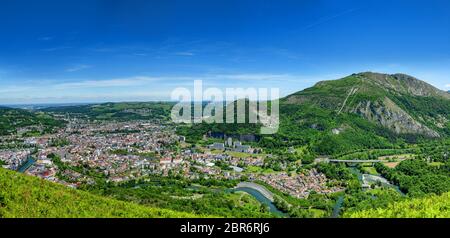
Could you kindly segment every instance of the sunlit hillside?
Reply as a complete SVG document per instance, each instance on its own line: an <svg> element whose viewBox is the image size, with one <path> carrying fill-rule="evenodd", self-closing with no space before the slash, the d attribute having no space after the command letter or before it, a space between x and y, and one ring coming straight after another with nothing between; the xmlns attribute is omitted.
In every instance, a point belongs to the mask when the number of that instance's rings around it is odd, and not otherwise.
<svg viewBox="0 0 450 238"><path fill-rule="evenodd" d="M72 189L37 178L23 175L18 173L2 169L0 169L0 217L7 218L154 218L185 217L195 217L195 215L163 209L153 208L94 195L89 193Z"/></svg>

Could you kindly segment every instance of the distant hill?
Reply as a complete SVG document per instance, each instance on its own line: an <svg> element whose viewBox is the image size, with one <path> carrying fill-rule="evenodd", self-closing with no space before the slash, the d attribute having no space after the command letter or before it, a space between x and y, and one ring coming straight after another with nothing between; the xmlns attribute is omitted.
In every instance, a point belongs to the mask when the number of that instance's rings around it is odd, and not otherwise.
<svg viewBox="0 0 450 238"><path fill-rule="evenodd" d="M58 113L66 113L86 117L90 119L99 120L149 120L156 119L169 120L171 109L174 103L166 102L134 102L132 103L112 103L94 104L86 105L68 106L50 107L41 110L45 112Z"/></svg>
<svg viewBox="0 0 450 238"><path fill-rule="evenodd" d="M4 107L0 107L0 135L5 135L13 133L16 133L19 128L35 126L36 130L40 130L45 133L45 132L49 132L56 128L60 127L64 124L63 122L55 119L49 115L41 112L33 112L25 110L8 108Z"/></svg>
<svg viewBox="0 0 450 238"><path fill-rule="evenodd" d="M433 196L425 198L415 199L400 202L389 205L389 207L380 209L375 209L364 211L357 212L349 214L344 214L344 217L353 218L450 218L450 193L447 193L440 196Z"/></svg>
<svg viewBox="0 0 450 238"><path fill-rule="evenodd" d="M34 177L27 176L13 171L5 170L0 168L0 218L117 218L143 218L174 217L178 218L185 217L198 217L189 213L171 211L171 210L148 207L128 202L124 202L91 194L90 193L69 188L62 185L56 184Z"/></svg>

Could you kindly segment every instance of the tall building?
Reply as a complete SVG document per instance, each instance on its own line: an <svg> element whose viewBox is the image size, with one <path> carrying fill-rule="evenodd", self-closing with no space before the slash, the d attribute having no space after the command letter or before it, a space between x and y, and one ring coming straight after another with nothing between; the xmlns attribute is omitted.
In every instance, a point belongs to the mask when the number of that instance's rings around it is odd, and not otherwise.
<svg viewBox="0 0 450 238"><path fill-rule="evenodd" d="M229 137L227 140L227 146L229 147L233 147L233 141L232 137Z"/></svg>

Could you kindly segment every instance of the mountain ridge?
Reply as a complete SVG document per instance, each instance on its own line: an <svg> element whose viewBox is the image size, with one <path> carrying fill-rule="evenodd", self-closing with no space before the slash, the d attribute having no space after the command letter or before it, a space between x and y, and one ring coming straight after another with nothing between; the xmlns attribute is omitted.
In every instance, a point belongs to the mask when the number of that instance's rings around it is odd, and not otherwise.
<svg viewBox="0 0 450 238"><path fill-rule="evenodd" d="M334 110L338 114L345 112L359 115L370 121L374 122L385 127L398 134L420 134L429 137L440 137L445 126L448 122L450 107L444 104L450 105L450 95L425 82L411 76L404 74L384 74L368 72L363 73L353 74L342 79L325 81L318 82L315 86L293 94L281 99L285 103L290 104L307 103L330 110ZM425 101L439 105L443 104L438 113L435 115L423 105ZM419 115L413 111L419 111Z"/></svg>

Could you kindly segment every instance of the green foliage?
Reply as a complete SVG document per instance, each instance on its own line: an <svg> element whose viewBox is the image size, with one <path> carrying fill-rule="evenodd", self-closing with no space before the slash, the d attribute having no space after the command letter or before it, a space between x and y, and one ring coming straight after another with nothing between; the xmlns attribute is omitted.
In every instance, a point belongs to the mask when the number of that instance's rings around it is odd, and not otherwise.
<svg viewBox="0 0 450 238"><path fill-rule="evenodd" d="M117 217L128 218L177 217L199 217L191 213L171 211L166 209L154 208L116 200L95 195L89 193L68 188L64 186L45 181L41 179L27 176L14 172L0 169L0 218L104 218L113 218Z"/></svg>
<svg viewBox="0 0 450 238"><path fill-rule="evenodd" d="M13 134L17 133L17 130L26 127L30 127L30 129L25 135L25 137L27 133L31 136L35 135L39 135L43 133L51 133L54 129L62 127L65 122L57 120L47 114L43 113L36 113L20 109L0 108L0 135L6 135Z"/></svg>
<svg viewBox="0 0 450 238"><path fill-rule="evenodd" d="M372 209L385 208L391 204L398 201L402 200L403 198L399 193L391 188L382 188L380 189L370 190L366 191L358 190L352 190L351 192L347 192L344 199L343 206L344 214L347 213Z"/></svg>
<svg viewBox="0 0 450 238"><path fill-rule="evenodd" d="M44 109L45 112L64 114L69 114L73 116L77 116L94 120L114 120L118 121L139 120L159 120L168 121L170 117L170 112L174 103L168 102L143 102L141 103L109 103L93 105L86 105L50 108Z"/></svg>
<svg viewBox="0 0 450 238"><path fill-rule="evenodd" d="M131 181L116 185L109 183L98 184L94 186L89 186L84 189L103 196L112 197L119 200L132 201L139 204L168 209L183 212L188 212L192 214L225 217L244 218L271 217L275 216L265 209L261 207L262 205L254 198L247 194L243 193L234 192L229 189L236 185L237 181L204 179L191 181L181 178L172 178L153 176L147 179Z"/></svg>
<svg viewBox="0 0 450 238"><path fill-rule="evenodd" d="M371 209L346 213L345 212L344 217L355 218L450 218L450 193L446 193L439 196L434 195L423 198L417 199L408 200L390 204L384 208Z"/></svg>
<svg viewBox="0 0 450 238"><path fill-rule="evenodd" d="M446 192L450 191L450 175L449 170L450 165L449 161L445 166L439 167L432 166L420 159L414 159L410 160L406 160L400 163L395 169L391 169L381 164L376 164L375 167L380 174L400 187L402 191L413 197L421 196L427 194L435 194L439 195Z"/></svg>
<svg viewBox="0 0 450 238"><path fill-rule="evenodd" d="M264 148L267 152L276 154L288 147L295 147L307 145L313 154L336 156L340 154L369 149L395 149L404 147L406 143L417 143L427 138L423 135L412 133L403 133L399 134L383 126L375 119L371 120L363 117L356 109L368 103L382 107L388 107L384 102L388 98L410 115L417 121L446 136L450 136L450 123L445 120L450 115L450 104L448 99L438 95L433 89L425 88L434 92L433 96L415 96L407 89L406 80L401 75L386 75L370 73L361 73L352 75L339 80L321 82L312 87L284 98L280 102L280 127L278 133L274 135L262 135L258 145ZM228 134L250 134L259 135L259 125L249 124L208 124L204 123L180 128L178 132L186 136L189 142L197 143L209 132L218 132ZM356 88L359 89L346 100L346 104L342 105L348 94ZM408 77L409 80L421 85L420 81Z"/></svg>
<svg viewBox="0 0 450 238"><path fill-rule="evenodd" d="M323 173L326 177L330 179L341 180L350 180L354 177L350 171L345 165L340 164L322 163L321 163L316 166L319 172Z"/></svg>

